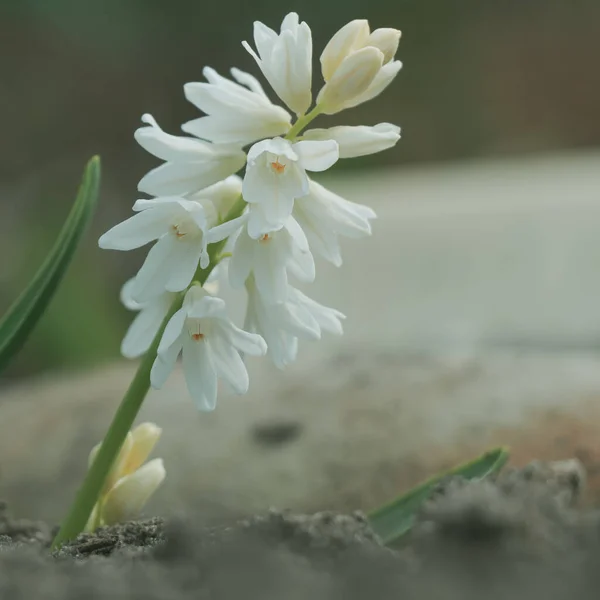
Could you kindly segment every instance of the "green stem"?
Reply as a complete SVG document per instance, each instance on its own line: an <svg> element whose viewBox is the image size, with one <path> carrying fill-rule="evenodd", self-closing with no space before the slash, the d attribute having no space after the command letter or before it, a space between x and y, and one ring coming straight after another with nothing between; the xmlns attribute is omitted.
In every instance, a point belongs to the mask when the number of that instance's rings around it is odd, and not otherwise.
<svg viewBox="0 0 600 600"><path fill-rule="evenodd" d="M120 405L115 414L100 448L78 492L69 512L52 544L52 549L56 548L66 541L75 537L84 530L94 506L98 500L107 477L116 458L150 388L150 374L165 327L175 312L180 309L185 295L185 291L177 294L150 347L144 356L134 377ZM211 272L218 262L226 240L209 245L210 265L205 269L198 269L194 278L203 285ZM241 195L228 213L223 222L229 221L240 216L247 204Z"/></svg>
<svg viewBox="0 0 600 600"><path fill-rule="evenodd" d="M313 109L306 114L298 118L297 120L288 132L285 137L285 139L292 141L296 138L309 123L321 114L321 107L317 104Z"/></svg>
<svg viewBox="0 0 600 600"><path fill-rule="evenodd" d="M168 321L181 306L184 294L179 294L172 305L149 349L143 358L137 371L114 417L95 460L88 471L71 508L52 544L53 549L78 535L84 529L95 504L100 494L107 476L136 417L150 387L150 373L164 329Z"/></svg>

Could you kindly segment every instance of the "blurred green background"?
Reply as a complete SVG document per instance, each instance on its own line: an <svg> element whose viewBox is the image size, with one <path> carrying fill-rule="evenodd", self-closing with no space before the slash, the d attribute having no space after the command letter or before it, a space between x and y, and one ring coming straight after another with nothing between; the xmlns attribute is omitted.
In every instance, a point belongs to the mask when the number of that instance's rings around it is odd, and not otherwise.
<svg viewBox="0 0 600 600"><path fill-rule="evenodd" d="M101 253L94 243L100 233L129 214L140 176L158 163L134 143L133 134L144 112L151 112L164 128L176 134L181 123L198 115L182 94L183 83L201 80L201 68L207 64L224 72L234 65L258 75L258 70L239 42L252 39L252 22L259 19L275 29L288 11L296 9L313 30L315 66L325 43L338 28L353 18L369 18L372 27L398 27L404 32L397 57L405 64L394 85L382 96L361 107L332 117L322 124L373 124L387 120L402 125L403 138L396 148L381 155L339 164L337 169L449 160L590 146L600 144L600 77L597 62L600 52L600 2L596 0L459 1L455 0L310 1L293 3L272 0L205 2L198 0L116 0L104 1L40 0L3 0L0 5L0 240L0 310L4 310L26 282L48 250L71 204L83 166L92 153L103 156L103 179L100 211L79 255L51 309L6 375L10 380L51 368L81 366L115 357L129 317L117 302L118 287L139 267L142 253Z"/></svg>

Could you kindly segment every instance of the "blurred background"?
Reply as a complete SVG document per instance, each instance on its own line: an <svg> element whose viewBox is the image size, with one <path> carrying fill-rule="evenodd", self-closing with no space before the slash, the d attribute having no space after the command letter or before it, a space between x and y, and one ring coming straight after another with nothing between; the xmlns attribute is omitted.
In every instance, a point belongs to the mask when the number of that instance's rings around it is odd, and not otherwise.
<svg viewBox="0 0 600 600"><path fill-rule="evenodd" d="M389 195L404 199L415 182L402 189L402 173L412 173L417 162L421 179L440 167L441 161L534 156L560 151L592 148L600 144L600 74L598 69L600 4L597 0L429 1L404 0L372 2L357 0L306 1L292 5L273 0L215 2L147 0L76 2L69 0L4 0L0 5L0 257L0 311L4 310L23 287L51 245L72 202L83 166L92 154L101 154L103 165L101 205L91 231L52 307L6 376L10 381L50 369L84 366L117 357L119 342L130 316L117 303L118 288L138 267L142 254L99 252L95 242L99 234L129 214L140 176L158 163L133 141L142 113L151 112L165 129L176 134L181 123L196 116L195 108L183 99L183 83L201 80L202 67L209 64L224 73L233 65L258 75L258 70L239 42L252 39L252 22L259 19L275 29L288 10L297 10L313 29L316 91L318 57L326 41L341 25L355 18L368 18L373 28L384 26L401 28L403 35L397 57L405 64L395 83L379 99L325 120L321 124L373 124L384 121L400 123L404 137L393 151L336 165L338 175L387 166L386 176L397 171L399 180L389 187Z"/></svg>

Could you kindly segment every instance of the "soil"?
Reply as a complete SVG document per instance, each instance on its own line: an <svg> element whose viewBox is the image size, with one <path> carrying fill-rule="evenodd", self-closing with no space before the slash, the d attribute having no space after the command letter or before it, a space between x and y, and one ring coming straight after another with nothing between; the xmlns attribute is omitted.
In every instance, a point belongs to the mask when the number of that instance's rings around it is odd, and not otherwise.
<svg viewBox="0 0 600 600"><path fill-rule="evenodd" d="M597 598L600 581L600 512L577 507L586 476L577 460L558 463L532 464L520 470L508 470L495 480L469 482L453 477L439 485L422 508L410 535L395 549L382 546L362 513L346 515L325 512L303 516L274 510L247 520L208 525L199 518L180 518L166 522L158 518L102 529L92 535L82 535L52 555L48 550L52 532L45 524L10 519L5 508L0 509L0 600L73 599L178 599L351 600L379 598L472 600Z"/></svg>

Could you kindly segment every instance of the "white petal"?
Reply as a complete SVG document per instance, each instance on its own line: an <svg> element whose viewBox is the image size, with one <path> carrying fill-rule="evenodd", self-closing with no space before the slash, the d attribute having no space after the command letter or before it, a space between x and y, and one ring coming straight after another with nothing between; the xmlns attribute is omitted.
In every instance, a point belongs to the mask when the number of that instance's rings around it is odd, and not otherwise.
<svg viewBox="0 0 600 600"><path fill-rule="evenodd" d="M152 170L144 176L137 186L140 191L156 196L185 194L195 192L214 184L238 171L245 163L245 155L241 150L230 156L217 158L203 162L188 162L166 163Z"/></svg>
<svg viewBox="0 0 600 600"><path fill-rule="evenodd" d="M317 129L306 131L303 135L303 139L316 140L334 139L339 146L339 158L346 158L358 157L375 153L385 150L394 146L400 138L400 127L387 123L381 123L373 127L361 126L340 126L327 129Z"/></svg>
<svg viewBox="0 0 600 600"><path fill-rule="evenodd" d="M314 141L302 141L298 142L293 145L294 150L298 153L303 168L310 171L323 171L331 167L338 160L339 154L339 150L337 142L332 140Z"/></svg>
<svg viewBox="0 0 600 600"><path fill-rule="evenodd" d="M254 260L255 241L250 238L245 228L240 233L235 244L229 266L228 272L230 285L234 288L239 288L243 287L246 280L250 274Z"/></svg>
<svg viewBox="0 0 600 600"><path fill-rule="evenodd" d="M208 243L212 243L221 241L235 234L245 224L248 219L248 215L243 215L239 217L226 222L211 229L207 232Z"/></svg>
<svg viewBox="0 0 600 600"><path fill-rule="evenodd" d="M178 339L161 354L158 354L153 364L150 375L151 386L156 389L161 389L174 367L183 344L183 334L181 334Z"/></svg>
<svg viewBox="0 0 600 600"><path fill-rule="evenodd" d="M364 46L369 36L370 32L368 21L364 19L358 19L348 23L339 30L330 40L323 51L320 58L323 77L327 82L332 76L346 56L352 52Z"/></svg>
<svg viewBox="0 0 600 600"><path fill-rule="evenodd" d="M371 100L385 90L393 80L402 67L402 63L399 61L393 61L384 65L380 70L367 89L363 93L344 103L344 108L350 108Z"/></svg>
<svg viewBox="0 0 600 600"><path fill-rule="evenodd" d="M120 301L128 310L133 311L138 311L142 309L143 305L136 301L133 297L134 282L134 278L130 278L122 287L120 293Z"/></svg>
<svg viewBox="0 0 600 600"><path fill-rule="evenodd" d="M183 239L175 241L169 261L171 270L169 276L164 285L166 290L176 292L184 290L192 281L199 264L203 249L202 237L195 237L189 241Z"/></svg>
<svg viewBox="0 0 600 600"><path fill-rule="evenodd" d="M292 144L289 141L279 137L276 138L263 140L253 145L248 152L248 162L251 163L257 159L262 153L271 153L276 155L283 156L292 161L298 161L298 156L294 149Z"/></svg>
<svg viewBox="0 0 600 600"><path fill-rule="evenodd" d="M185 378L188 390L199 410L206 411L213 411L216 405L217 393L217 375L210 350L207 343L201 340L197 341L192 340L189 336L186 336L183 349L183 366Z"/></svg>
<svg viewBox="0 0 600 600"><path fill-rule="evenodd" d="M263 338L259 335L247 332L239 328L229 321L220 325L224 333L233 347L238 349L241 353L253 356L263 356L267 350L267 346Z"/></svg>
<svg viewBox="0 0 600 600"><path fill-rule="evenodd" d="M234 78L238 83L247 87L253 92L262 96L268 100L267 96L259 81L252 75L239 69L235 67L231 69L231 73Z"/></svg>
<svg viewBox="0 0 600 600"><path fill-rule="evenodd" d="M258 139L278 136L287 132L290 128L290 121L289 116L263 114L259 115L229 114L224 115L213 115L196 118L181 125L183 130L202 139L221 144L236 144L244 146Z"/></svg>
<svg viewBox="0 0 600 600"><path fill-rule="evenodd" d="M99 238L99 247L104 249L123 250L129 250L138 248L152 241L157 239L165 233L169 224L165 219L170 213L157 209L150 209L136 214L115 226Z"/></svg>
<svg viewBox="0 0 600 600"><path fill-rule="evenodd" d="M346 318L344 314L337 310L320 304L302 293L300 290L294 289L294 295L296 300L304 305L311 313L321 328L331 333L338 335L343 335L343 329L341 321Z"/></svg>
<svg viewBox="0 0 600 600"><path fill-rule="evenodd" d="M263 243L259 242L254 242L255 246L254 253L254 260L252 264L257 287L266 300L271 303L281 302L285 300L287 291L287 280L286 263L289 259L289 255L288 240L279 232L268 241Z"/></svg>
<svg viewBox="0 0 600 600"><path fill-rule="evenodd" d="M187 311L182 308L175 312L167 324L163 333L158 349L158 355L166 354L171 347L178 341L182 333L187 315Z"/></svg>
<svg viewBox="0 0 600 600"><path fill-rule="evenodd" d="M141 310L131 324L121 344L121 354L127 358L135 358L144 354L150 346L159 329L161 324L167 313L170 305L170 296L165 294L149 304Z"/></svg>
<svg viewBox="0 0 600 600"><path fill-rule="evenodd" d="M107 525L125 522L137 518L144 506L163 481L166 475L162 459L154 459L143 466L135 472L120 479L107 495L102 506L102 520Z"/></svg>
<svg viewBox="0 0 600 600"><path fill-rule="evenodd" d="M380 50L384 55L384 64L390 62L393 58L397 51L401 35L400 30L389 28L379 28L372 32L367 40L366 45L370 46L374 46Z"/></svg>
<svg viewBox="0 0 600 600"><path fill-rule="evenodd" d="M192 161L211 157L212 153L210 146L196 139L172 135L168 134L161 129L151 115L146 114L141 119L150 125L137 129L134 135L139 144L146 150L155 156L166 161L176 160L183 161Z"/></svg>
<svg viewBox="0 0 600 600"><path fill-rule="evenodd" d="M236 394L244 394L248 391L249 383L248 373L244 364L239 354L224 335L218 331L214 331L209 340L210 347L212 351L213 360L218 376L225 380L231 387Z"/></svg>
<svg viewBox="0 0 600 600"><path fill-rule="evenodd" d="M145 302L158 295L166 291L165 285L170 276L172 264L171 259L175 242L174 237L168 234L161 237L158 241L149 251L143 264L135 278L134 286L132 292L134 298L140 302Z"/></svg>
<svg viewBox="0 0 600 600"><path fill-rule="evenodd" d="M204 289L199 286L195 286L186 293L186 302L184 306L186 308L188 317L198 319L208 318L211 319L222 319L226 318L226 306L224 300L220 298L211 296ZM189 301L190 297L193 300Z"/></svg>

